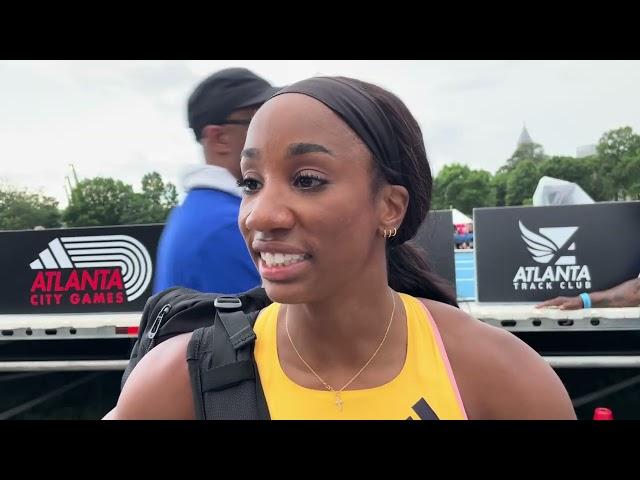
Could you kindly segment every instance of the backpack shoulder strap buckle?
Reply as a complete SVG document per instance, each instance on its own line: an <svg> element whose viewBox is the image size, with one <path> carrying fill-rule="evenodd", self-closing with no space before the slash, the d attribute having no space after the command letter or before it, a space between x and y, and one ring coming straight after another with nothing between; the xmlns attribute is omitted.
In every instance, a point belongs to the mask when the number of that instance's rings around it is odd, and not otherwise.
<svg viewBox="0 0 640 480"><path fill-rule="evenodd" d="M234 296L218 296L214 301L214 306L217 310L226 311L231 311L240 310L242 307L242 301L238 297Z"/></svg>
<svg viewBox="0 0 640 480"><path fill-rule="evenodd" d="M242 310L242 302L237 296L220 296L215 299L214 304L218 316L226 331L234 350L237 350L255 340L256 336L247 318L247 316Z"/></svg>

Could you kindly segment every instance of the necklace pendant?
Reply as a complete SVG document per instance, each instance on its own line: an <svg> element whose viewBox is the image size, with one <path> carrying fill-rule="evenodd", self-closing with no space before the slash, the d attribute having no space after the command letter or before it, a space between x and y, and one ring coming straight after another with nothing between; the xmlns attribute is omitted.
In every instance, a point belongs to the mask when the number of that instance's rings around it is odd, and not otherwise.
<svg viewBox="0 0 640 480"><path fill-rule="evenodd" d="M340 396L340 395L337 391L336 393L335 404L340 411L343 411L343 403L344 403Z"/></svg>

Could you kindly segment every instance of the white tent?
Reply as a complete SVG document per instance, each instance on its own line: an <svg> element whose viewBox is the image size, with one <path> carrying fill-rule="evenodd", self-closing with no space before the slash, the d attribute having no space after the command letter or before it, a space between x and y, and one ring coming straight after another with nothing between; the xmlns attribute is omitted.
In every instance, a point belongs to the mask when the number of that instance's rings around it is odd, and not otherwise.
<svg viewBox="0 0 640 480"><path fill-rule="evenodd" d="M453 223L454 225L461 224L466 224L473 223L472 219L456 209L452 209L452 217Z"/></svg>
<svg viewBox="0 0 640 480"><path fill-rule="evenodd" d="M533 195L533 206L563 205L586 204L595 202L580 186L575 183L551 177L543 176L539 181L536 189Z"/></svg>

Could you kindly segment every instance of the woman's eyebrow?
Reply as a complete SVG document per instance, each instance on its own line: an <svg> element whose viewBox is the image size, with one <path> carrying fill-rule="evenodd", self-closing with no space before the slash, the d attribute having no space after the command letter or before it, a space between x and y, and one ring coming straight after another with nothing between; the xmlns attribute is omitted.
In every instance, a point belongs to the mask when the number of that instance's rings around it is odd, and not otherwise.
<svg viewBox="0 0 640 480"><path fill-rule="evenodd" d="M334 156L333 152L327 148L322 145L311 143L294 143L288 146L287 153L288 156L296 156L305 154L310 153L325 153L329 155Z"/></svg>

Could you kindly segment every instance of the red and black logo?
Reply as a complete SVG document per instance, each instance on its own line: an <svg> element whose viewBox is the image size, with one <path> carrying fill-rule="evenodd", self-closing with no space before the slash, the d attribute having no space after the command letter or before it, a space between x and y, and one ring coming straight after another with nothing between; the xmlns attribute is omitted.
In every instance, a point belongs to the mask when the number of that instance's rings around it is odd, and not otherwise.
<svg viewBox="0 0 640 480"><path fill-rule="evenodd" d="M142 295L148 287L152 277L152 265L150 256L144 245L133 237L125 235L99 235L91 236L59 237L50 241L47 246L30 265L31 269L37 271L30 290L30 304L35 307L55 305L121 304L133 301Z"/></svg>

